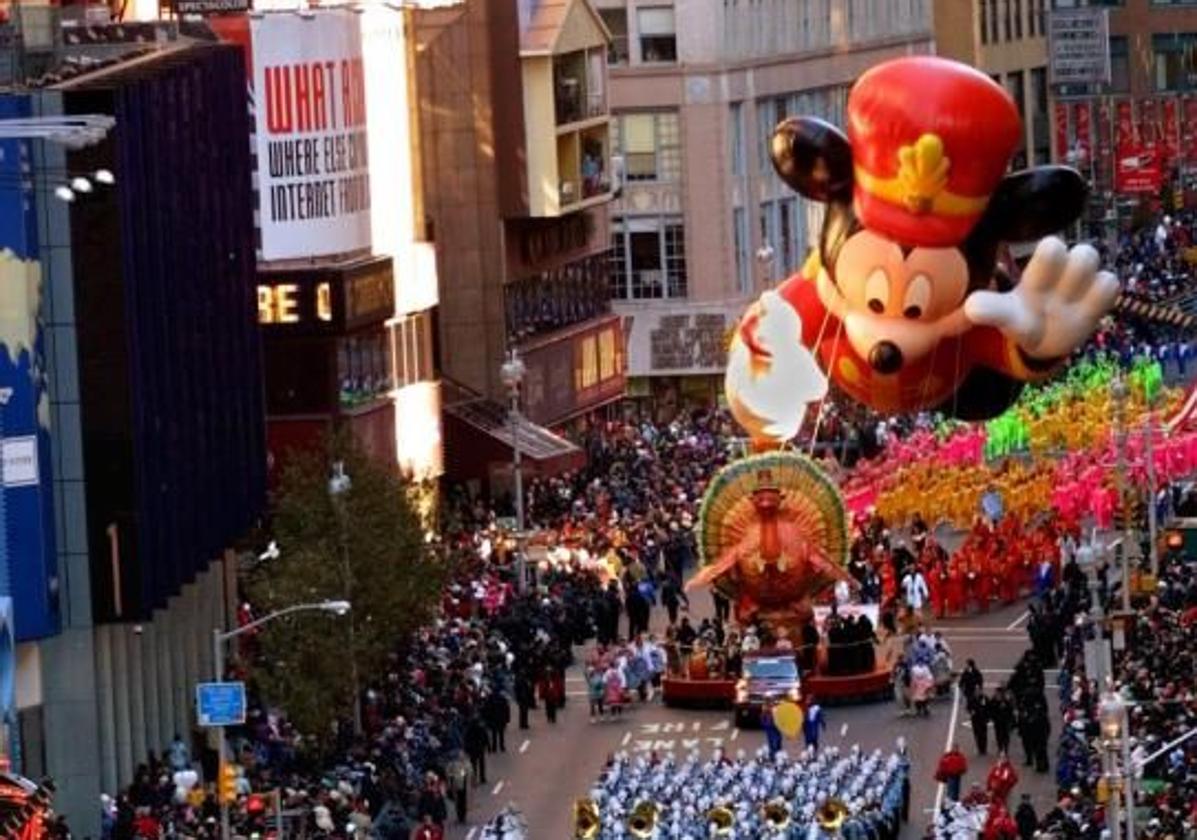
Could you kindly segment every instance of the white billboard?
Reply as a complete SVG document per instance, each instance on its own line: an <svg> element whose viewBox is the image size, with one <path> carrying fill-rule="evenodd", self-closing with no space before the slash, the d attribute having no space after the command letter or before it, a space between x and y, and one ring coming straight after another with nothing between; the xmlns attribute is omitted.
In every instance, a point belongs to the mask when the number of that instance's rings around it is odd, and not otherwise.
<svg viewBox="0 0 1197 840"><path fill-rule="evenodd" d="M1109 23L1108 10L1094 7L1052 10L1049 14L1048 28L1050 83L1055 85L1110 84L1111 68L1109 50Z"/></svg>
<svg viewBox="0 0 1197 840"><path fill-rule="evenodd" d="M314 15L266 14L251 21L261 259L266 261L334 255L371 247L371 201L366 82L363 59L362 26L357 14L347 9L323 10Z"/></svg>

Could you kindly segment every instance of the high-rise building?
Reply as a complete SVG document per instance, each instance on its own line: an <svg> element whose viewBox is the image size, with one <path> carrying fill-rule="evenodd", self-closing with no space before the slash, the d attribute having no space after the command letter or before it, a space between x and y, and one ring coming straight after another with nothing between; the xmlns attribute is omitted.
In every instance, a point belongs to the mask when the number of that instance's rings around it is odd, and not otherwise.
<svg viewBox="0 0 1197 840"><path fill-rule="evenodd" d="M110 118L117 127L95 144L78 150L43 141L7 144L26 161L0 183L4 236L6 284L0 311L6 347L18 365L2 371L4 391L39 393L29 439L5 422L3 502L27 505L31 487L40 493L41 510L53 509L53 527L37 536L30 513L4 520L5 541L22 540L22 557L43 558L36 564L5 557L17 595L16 726L9 740L16 766L31 777L50 773L60 789L55 804L81 835L99 835L98 795L128 784L147 755L194 733L194 684L211 676L211 629L226 626L235 606L233 546L252 529L263 509L266 460L259 331L254 320L254 250L244 66L238 49L180 39L174 27L146 24L103 33L103 58L42 66L20 91L3 94L8 111L45 119Z"/></svg>
<svg viewBox="0 0 1197 840"><path fill-rule="evenodd" d="M415 11L416 67L425 222L436 243L441 292L437 337L446 381L445 422L447 472L459 478L494 480L510 461L515 428L529 469L551 469L577 461L581 451L549 430L583 421L624 395L623 335L609 304L607 206L619 184L610 149L607 78L608 32L588 0L506 0ZM513 426L505 406L510 394L499 370L510 350L518 351L526 369L520 389L522 422Z"/></svg>
<svg viewBox="0 0 1197 840"><path fill-rule="evenodd" d="M1005 88L1015 102L1023 121L1024 136L1011 164L1015 170L1052 161L1049 103L1046 26L1049 0L933 0L935 52L939 55L969 64L985 72Z"/></svg>
<svg viewBox="0 0 1197 840"><path fill-rule="evenodd" d="M887 58L932 51L930 0L672 0L595 0L612 38L610 95L613 151L624 167L623 192L610 208L612 300L625 322L630 396L645 398L643 406L667 417L690 401L711 402L721 391L727 334L746 305L759 292L799 268L821 227L821 208L797 196L776 177L768 153L769 138L777 123L791 115L816 115L842 126L848 88L866 68Z"/></svg>
<svg viewBox="0 0 1197 840"><path fill-rule="evenodd" d="M1076 165L1095 185L1094 201L1088 217L1092 234L1130 224L1135 217L1153 211L1165 197L1179 208L1197 187L1197 5L1179 0L1054 0L1048 17L1060 15L1107 17L1109 82L1052 86L1052 145L1058 160Z"/></svg>

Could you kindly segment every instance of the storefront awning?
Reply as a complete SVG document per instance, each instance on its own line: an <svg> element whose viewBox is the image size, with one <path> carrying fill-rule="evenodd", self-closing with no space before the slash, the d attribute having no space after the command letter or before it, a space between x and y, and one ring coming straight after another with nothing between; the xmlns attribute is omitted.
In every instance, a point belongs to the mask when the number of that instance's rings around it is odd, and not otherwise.
<svg viewBox="0 0 1197 840"><path fill-rule="evenodd" d="M509 449L514 447L514 437L518 434L520 451L524 456L543 461L582 452L579 448L568 440L521 416L516 424L512 425L507 408L495 402L480 398L445 407L445 411L476 429L485 433Z"/></svg>

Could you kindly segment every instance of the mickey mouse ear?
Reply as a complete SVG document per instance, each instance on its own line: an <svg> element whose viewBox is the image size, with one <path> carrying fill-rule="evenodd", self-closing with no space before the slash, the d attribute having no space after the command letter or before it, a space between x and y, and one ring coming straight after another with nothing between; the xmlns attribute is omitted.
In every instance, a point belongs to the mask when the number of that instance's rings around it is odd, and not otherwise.
<svg viewBox="0 0 1197 840"><path fill-rule="evenodd" d="M851 201L853 185L853 164L851 146L846 136L834 126L813 116L785 119L774 131L771 142L771 156L774 167L781 179L806 198L820 202Z"/></svg>

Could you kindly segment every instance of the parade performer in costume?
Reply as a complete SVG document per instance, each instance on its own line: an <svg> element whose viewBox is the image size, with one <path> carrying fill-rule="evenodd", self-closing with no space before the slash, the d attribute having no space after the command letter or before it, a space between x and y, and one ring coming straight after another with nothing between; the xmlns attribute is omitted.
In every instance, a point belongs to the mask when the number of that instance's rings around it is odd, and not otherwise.
<svg viewBox="0 0 1197 840"><path fill-rule="evenodd" d="M1011 97L987 76L965 65L930 56L895 59L868 70L853 86L847 106L848 136L826 122L807 117L786 120L771 140L774 164L782 179L807 198L828 205L820 241L803 270L748 310L732 342L727 380L733 411L740 393L771 388L775 396L756 414L756 428L791 427L811 397L809 387L793 387L792 408L783 407L787 373L795 347L812 348L829 377L853 398L881 411L903 412L936 407L966 419L993 417L1014 402L1024 382L1046 377L1090 335L1119 293L1116 279L1098 269L1098 253L1087 244L1068 249L1056 238L1044 238L1015 286L996 266L1000 242L1032 241L1067 227L1081 213L1087 193L1083 178L1071 168L1045 166L1007 176L1008 163L1023 133L1020 118Z"/></svg>

